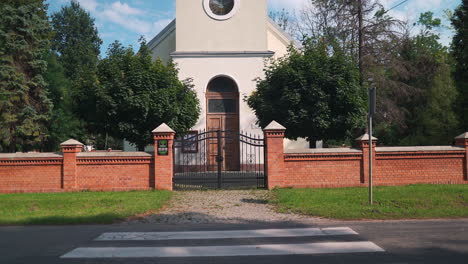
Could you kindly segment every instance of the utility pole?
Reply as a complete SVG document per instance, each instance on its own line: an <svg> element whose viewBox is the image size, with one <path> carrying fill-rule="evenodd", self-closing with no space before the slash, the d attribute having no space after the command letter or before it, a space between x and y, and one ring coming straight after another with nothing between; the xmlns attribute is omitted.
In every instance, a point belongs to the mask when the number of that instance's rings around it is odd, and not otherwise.
<svg viewBox="0 0 468 264"><path fill-rule="evenodd" d="M373 115L375 114L376 110L376 87L375 89L373 82L372 84L372 79L369 79L371 87L370 87L368 91L369 99L368 123L369 146L369 204L372 205L373 203L373 129L372 131L373 125L372 127Z"/></svg>

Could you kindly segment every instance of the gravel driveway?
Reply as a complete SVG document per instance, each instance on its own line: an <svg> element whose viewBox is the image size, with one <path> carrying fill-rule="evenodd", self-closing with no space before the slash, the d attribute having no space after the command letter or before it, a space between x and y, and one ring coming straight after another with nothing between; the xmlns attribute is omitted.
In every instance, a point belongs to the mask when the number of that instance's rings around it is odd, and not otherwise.
<svg viewBox="0 0 468 264"><path fill-rule="evenodd" d="M153 223L176 224L219 223L239 224L244 223L298 223L323 222L328 220L293 214L286 214L275 212L272 205L267 203L269 192L265 190L224 190L220 191L190 191L176 192L174 197L168 205L157 214L153 215L145 216L141 218L132 220L126 223Z"/></svg>

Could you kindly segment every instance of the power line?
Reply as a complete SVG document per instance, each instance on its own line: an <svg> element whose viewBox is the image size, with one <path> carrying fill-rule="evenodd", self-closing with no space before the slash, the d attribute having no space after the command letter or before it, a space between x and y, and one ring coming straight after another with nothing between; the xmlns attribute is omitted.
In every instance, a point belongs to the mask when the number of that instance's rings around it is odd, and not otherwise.
<svg viewBox="0 0 468 264"><path fill-rule="evenodd" d="M398 4L387 10L385 11L388 12L402 5L407 2L408 2L408 0L404 0Z"/></svg>

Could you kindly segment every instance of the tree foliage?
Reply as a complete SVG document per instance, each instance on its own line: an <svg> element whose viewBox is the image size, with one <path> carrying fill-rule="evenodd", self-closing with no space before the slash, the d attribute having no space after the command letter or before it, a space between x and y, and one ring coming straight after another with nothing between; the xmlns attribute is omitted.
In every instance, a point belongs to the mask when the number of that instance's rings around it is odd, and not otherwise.
<svg viewBox="0 0 468 264"><path fill-rule="evenodd" d="M95 69L98 62L102 41L99 36L95 23L89 12L85 11L76 0L72 0L70 4L61 8L61 10L51 16L51 22L54 32L54 36L52 42L53 49L60 54L60 61L65 71L65 75L72 80L80 78L83 74L85 69Z"/></svg>
<svg viewBox="0 0 468 264"><path fill-rule="evenodd" d="M64 6L57 12L51 15L51 22L54 34L52 41L52 48L58 56L57 61L63 69L56 74L60 75L63 73L65 78L69 80L67 87L63 87L61 91L70 96L71 100L66 102L68 109L60 108L65 112L61 116L55 116L63 121L70 121L69 133L64 133L64 135L81 135L79 138L87 144L94 144L100 146L107 146L104 139L105 135L101 135L96 131L93 123L96 107L94 104L94 93L97 82L97 65L99 61L100 47L102 43L95 25L95 20L91 17L90 13L83 9L77 1L73 0L69 5Z"/></svg>
<svg viewBox="0 0 468 264"><path fill-rule="evenodd" d="M142 40L139 52L135 54L131 47L125 48L118 42L113 43L108 50L107 57L101 61L98 67L98 78L99 84L95 90L96 110L95 121L100 124L99 130L118 138L124 138L142 149L152 142L151 131L157 126L164 122L179 133L185 132L195 125L200 113L198 99L189 82L181 82L178 78L178 72L173 63L165 66L161 60L152 61L146 42Z"/></svg>
<svg viewBox="0 0 468 264"><path fill-rule="evenodd" d="M441 44L436 30L443 26L442 21L429 12L422 13L417 25L423 29L416 35L409 34L410 28L406 23L390 16L388 11L376 0L359 0L355 1L339 0L308 0L295 19L298 33L292 35L312 36L326 41L336 39L345 53L353 57L361 70L362 85L372 85L366 81L370 76L377 89L377 113L376 117L377 135L381 144L394 145L403 144L410 145L449 144L456 133L455 127L458 121L453 108L454 100L460 99L459 106L467 105L467 99L457 95L451 73L452 59L447 49ZM459 92L463 89L461 83L467 82L458 82ZM461 76L466 73L466 69L459 71ZM360 17L362 17L362 26L360 26ZM463 57L462 61L468 61Z"/></svg>
<svg viewBox="0 0 468 264"><path fill-rule="evenodd" d="M340 140L344 137L352 137L355 129L360 129L364 126L366 103L366 94L359 84L359 72L353 59L346 55L337 43L330 43L319 40L310 39L303 42L303 48L300 52L291 47L287 56L274 62L265 69L265 79L257 81L257 90L247 100L248 104L255 112L259 120L260 125L264 127L274 119L287 127L286 136L292 139L304 136L310 143L320 139L329 140Z"/></svg>
<svg viewBox="0 0 468 264"><path fill-rule="evenodd" d="M282 11L271 11L269 12L269 16L282 30L291 35L295 34L295 30L297 26L295 20L293 16L290 12L285 9L280 10Z"/></svg>
<svg viewBox="0 0 468 264"><path fill-rule="evenodd" d="M71 81L65 76L64 69L58 59L58 55L53 51L49 50L45 57L47 64L47 70L44 74L44 78L47 84L47 89L50 99L53 103L53 107L50 120L48 123L48 130L49 136L46 141L43 142L44 149L50 151L54 151L58 150L61 143L71 138L83 138L82 130L80 121L73 112L72 103L72 96L70 91Z"/></svg>
<svg viewBox="0 0 468 264"><path fill-rule="evenodd" d="M420 33L415 36L407 36L401 39L400 45L392 54L397 60L393 67L384 67L384 72L381 79L380 99L381 103L377 118L378 122L377 131L378 137L388 144L419 145L429 145L450 144L456 132L458 122L454 110L454 103L457 97L457 92L451 74L451 66L452 60L446 47L439 43L439 35L433 31L441 25L440 19L434 18L431 12L422 13L417 24L422 27Z"/></svg>
<svg viewBox="0 0 468 264"><path fill-rule="evenodd" d="M461 127L464 131L468 131L468 0L462 0L461 4L455 11L452 17L452 23L455 33L452 44L453 55L455 62L455 70L454 75L457 87L459 93L457 110L461 121Z"/></svg>
<svg viewBox="0 0 468 264"><path fill-rule="evenodd" d="M371 71L377 60L382 60L386 59L388 53L382 51L382 47L388 44L387 40L396 38L401 33L397 30L402 27L402 22L388 15L382 4L375 0L308 0L304 6L299 11L298 19L296 19L297 29L299 34L295 35L317 38L321 38L327 41L337 41L345 53L355 58L359 65L362 81L372 76Z"/></svg>
<svg viewBox="0 0 468 264"><path fill-rule="evenodd" d="M11 152L16 151L18 147L22 150L29 150L36 146L47 137L46 125L50 115L51 103L47 96L46 87L43 75L46 70L47 64L43 57L49 45L50 30L46 14L46 6L42 1L33 0L29 1L5 1L0 4L0 144Z"/></svg>

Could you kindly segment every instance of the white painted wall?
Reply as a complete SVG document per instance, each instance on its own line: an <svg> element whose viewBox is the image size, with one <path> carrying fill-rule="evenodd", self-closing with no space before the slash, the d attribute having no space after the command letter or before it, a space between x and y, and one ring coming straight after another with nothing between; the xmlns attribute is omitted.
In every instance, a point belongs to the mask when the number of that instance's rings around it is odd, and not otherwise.
<svg viewBox="0 0 468 264"><path fill-rule="evenodd" d="M237 12L232 18L222 21L216 20L207 15L203 7L203 0L176 0L176 19L175 30L168 34L152 48L153 59L160 58L165 62L169 61L171 52L222 52L265 51L269 50L275 52L274 58L282 57L287 54L287 48L292 41L283 32L273 25L267 16L267 7L266 0L240 0L240 7ZM240 91L239 99L240 129L249 133L259 134L263 131L255 124L257 120L253 112L244 101L244 97L249 95L257 88L255 79L264 77L263 71L267 58L263 56L230 57L225 55L218 56L197 56L175 57L174 61L179 69L179 78L183 80L189 78L193 79L194 88L200 101L201 115L194 130L206 129L206 91L208 83L212 78L221 75L227 75L236 81ZM285 140L285 148L291 147L302 148L309 145L304 140L294 141Z"/></svg>
<svg viewBox="0 0 468 264"><path fill-rule="evenodd" d="M261 129L256 126L256 118L253 112L244 101L244 97L250 95L256 88L256 84L255 79L264 76L263 70L265 57L198 57L196 58L175 58L174 61L178 66L180 70L179 75L180 79L193 78L194 89L196 90L200 102L201 112L201 117L194 129L196 130L205 129L206 125L206 91L209 81L215 77L221 75L226 75L235 80L239 88L239 97L240 129L242 130L254 133L260 133Z"/></svg>
<svg viewBox="0 0 468 264"><path fill-rule="evenodd" d="M240 0L240 7L235 15L231 18L227 20L221 21L216 20L207 15L203 7L203 0L176 0L176 17L177 37L176 50L185 52L188 51L263 51L267 50L267 38L266 34L267 20L267 7L266 0Z"/></svg>
<svg viewBox="0 0 468 264"><path fill-rule="evenodd" d="M286 55L288 51L288 47L291 43L291 41L279 31L275 28L276 27L269 22L268 23L267 37L268 45L268 50L276 52L274 58L278 58L282 57Z"/></svg>

